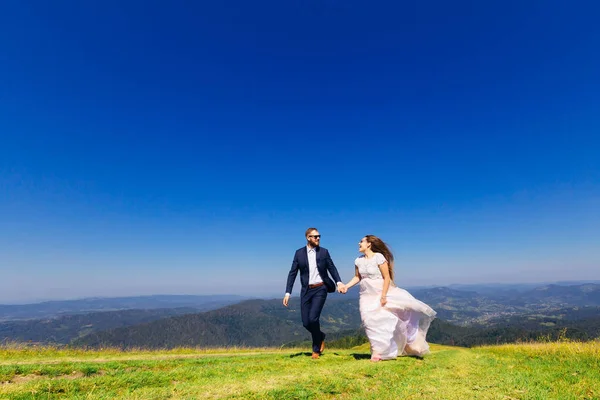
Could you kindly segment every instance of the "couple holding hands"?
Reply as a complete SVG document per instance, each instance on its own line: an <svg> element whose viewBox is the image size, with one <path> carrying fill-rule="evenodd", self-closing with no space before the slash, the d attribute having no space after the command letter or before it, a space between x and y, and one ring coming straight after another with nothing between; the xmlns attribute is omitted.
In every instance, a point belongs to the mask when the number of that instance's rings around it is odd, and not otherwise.
<svg viewBox="0 0 600 400"><path fill-rule="evenodd" d="M306 232L307 245L296 251L288 277L283 305L287 307L294 283L299 271L302 288L300 299L303 326L312 334L312 359L318 359L325 346L325 334L321 331L319 318L329 292L346 293L348 289L357 284L360 284L359 299L361 319L371 346L371 361L376 362L383 360L395 359L399 355L422 356L430 351L426 339L427 330L436 313L431 307L413 297L410 293L394 285L393 256L386 244L376 236L370 235L363 237L359 243L359 250L363 255L355 259L355 275L347 284L343 283L327 249L320 247L320 234L316 228L309 228Z"/></svg>

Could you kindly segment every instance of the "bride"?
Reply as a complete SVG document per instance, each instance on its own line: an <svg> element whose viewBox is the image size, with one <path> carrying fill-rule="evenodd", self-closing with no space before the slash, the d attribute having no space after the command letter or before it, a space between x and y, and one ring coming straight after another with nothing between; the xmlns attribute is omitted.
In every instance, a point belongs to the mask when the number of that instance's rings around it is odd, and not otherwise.
<svg viewBox="0 0 600 400"><path fill-rule="evenodd" d="M376 236L366 235L359 243L359 251L364 254L355 260L355 275L346 285L346 290L360 282L360 308L361 318L371 345L371 361L376 362L382 360L394 359L399 355L409 355L420 356L429 353L429 346L426 341L427 330L436 313L431 307L413 297L409 292L396 286L393 282L394 275L393 268L394 258L386 244Z"/></svg>

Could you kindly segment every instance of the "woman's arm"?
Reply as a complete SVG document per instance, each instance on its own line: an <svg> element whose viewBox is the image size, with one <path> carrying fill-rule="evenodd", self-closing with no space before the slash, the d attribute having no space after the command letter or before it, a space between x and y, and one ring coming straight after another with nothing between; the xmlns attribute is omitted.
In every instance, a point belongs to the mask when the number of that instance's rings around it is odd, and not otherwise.
<svg viewBox="0 0 600 400"><path fill-rule="evenodd" d="M386 296L390 285L391 279L390 279L388 263L387 262L387 261L380 265L378 265L384 280L381 299L380 301L382 306L384 306L387 302Z"/></svg>
<svg viewBox="0 0 600 400"><path fill-rule="evenodd" d="M358 267L356 265L355 267L355 276L345 285L346 289L348 289L353 286L357 284L361 279L360 275L358 271Z"/></svg>

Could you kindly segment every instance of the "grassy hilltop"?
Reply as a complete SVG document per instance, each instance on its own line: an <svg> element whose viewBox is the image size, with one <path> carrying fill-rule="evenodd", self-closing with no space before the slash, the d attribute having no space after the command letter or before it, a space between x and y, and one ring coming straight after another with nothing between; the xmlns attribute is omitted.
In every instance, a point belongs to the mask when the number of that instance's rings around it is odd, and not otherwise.
<svg viewBox="0 0 600 400"><path fill-rule="evenodd" d="M213 349L209 350L183 349L165 351L65 350L50 348L0 348L0 399L208 399L215 398L250 399L588 399L600 399L600 341L586 343L568 342L490 346L471 349L432 345L432 353L423 359L404 357L394 361L370 363L368 345L348 350L327 349L320 360L311 360L306 349Z"/></svg>

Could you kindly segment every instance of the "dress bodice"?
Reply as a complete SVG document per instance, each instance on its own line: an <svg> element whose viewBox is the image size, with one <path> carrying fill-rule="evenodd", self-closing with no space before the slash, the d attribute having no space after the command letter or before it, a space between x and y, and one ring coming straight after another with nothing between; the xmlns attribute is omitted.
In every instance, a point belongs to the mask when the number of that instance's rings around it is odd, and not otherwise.
<svg viewBox="0 0 600 400"><path fill-rule="evenodd" d="M357 267L362 279L384 279L378 266L386 262L385 257L380 253L374 253L374 256L370 258L365 257L364 255L357 258L356 257L355 264Z"/></svg>

